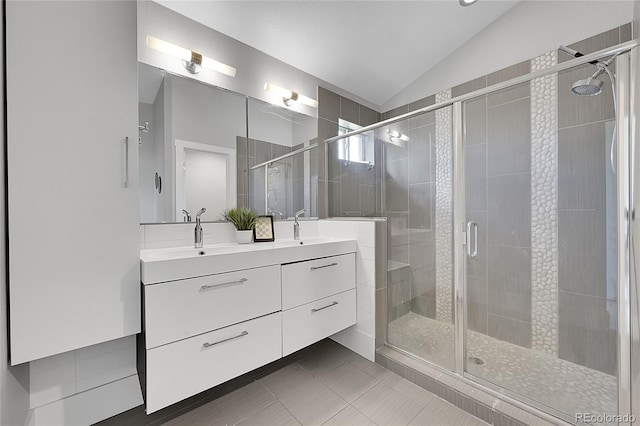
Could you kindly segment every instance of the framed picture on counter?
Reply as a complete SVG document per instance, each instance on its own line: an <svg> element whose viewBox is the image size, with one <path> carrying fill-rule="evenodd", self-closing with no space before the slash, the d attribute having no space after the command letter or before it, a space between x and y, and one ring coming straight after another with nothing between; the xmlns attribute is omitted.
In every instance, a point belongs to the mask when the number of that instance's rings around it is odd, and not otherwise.
<svg viewBox="0 0 640 426"><path fill-rule="evenodd" d="M256 221L256 224L254 230L254 242L271 242L275 241L274 227L273 222L273 215L267 215L265 216L259 216Z"/></svg>

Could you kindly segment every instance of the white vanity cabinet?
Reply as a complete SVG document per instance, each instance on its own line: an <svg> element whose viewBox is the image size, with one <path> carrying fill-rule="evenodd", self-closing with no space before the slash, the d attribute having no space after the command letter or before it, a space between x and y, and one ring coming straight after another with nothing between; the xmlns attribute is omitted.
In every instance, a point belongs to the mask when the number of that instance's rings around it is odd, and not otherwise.
<svg viewBox="0 0 640 426"><path fill-rule="evenodd" d="M9 261L10 363L17 364L137 333L141 329L139 278L139 224L137 98L136 1L87 2L83 1L7 1L6 8L7 148Z"/></svg>
<svg viewBox="0 0 640 426"><path fill-rule="evenodd" d="M216 265L220 273L169 281L157 281L159 275L143 273L145 362L145 397L147 414L151 413L276 360L331 335L356 323L356 290L355 241L325 241L321 244L308 244L303 248L286 244L270 246L256 244L245 249L252 254L247 266L262 265L257 267L228 272L225 266L216 262L216 256L225 256L224 248L202 249L218 253L209 259L201 257L185 260L184 251L176 251L186 265L199 261L208 265ZM142 271L163 254L159 251L149 251L142 256ZM304 252L311 256L322 253L323 257L304 259ZM264 266L266 258L278 263ZM144 277L152 277L149 283L144 283ZM231 246L228 251L232 252L239 246ZM335 255L327 256L333 248Z"/></svg>
<svg viewBox="0 0 640 426"><path fill-rule="evenodd" d="M356 310L354 309L356 301L355 287L356 283L355 264L355 253L341 255L282 265L283 332L283 357L356 323Z"/></svg>
<svg viewBox="0 0 640 426"><path fill-rule="evenodd" d="M145 286L145 342L148 349L253 318L281 310L280 265L258 268Z"/></svg>

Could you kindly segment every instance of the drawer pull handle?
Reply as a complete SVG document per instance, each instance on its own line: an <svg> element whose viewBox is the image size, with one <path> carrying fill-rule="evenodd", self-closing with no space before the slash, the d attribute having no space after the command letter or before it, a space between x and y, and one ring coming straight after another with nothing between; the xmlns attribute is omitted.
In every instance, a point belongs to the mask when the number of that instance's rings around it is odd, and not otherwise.
<svg viewBox="0 0 640 426"><path fill-rule="evenodd" d="M216 345L233 340L249 335L248 331L243 331L243 332L236 336L231 337L224 339L211 343L206 342L203 345L204 348L209 348Z"/></svg>
<svg viewBox="0 0 640 426"><path fill-rule="evenodd" d="M334 302L326 306L319 308L315 309L315 308L310 311L313 313L329 308L338 304L340 302L335 301Z"/></svg>
<svg viewBox="0 0 640 426"><path fill-rule="evenodd" d="M339 264L335 262L333 262L333 263L321 266L312 267L310 268L312 271L315 270L329 267L333 266L337 266Z"/></svg>
<svg viewBox="0 0 640 426"><path fill-rule="evenodd" d="M242 278L242 279L234 281L224 283L209 285L203 285L201 286L201 290L207 290L218 287L236 284L241 284L246 282L249 280L246 278Z"/></svg>

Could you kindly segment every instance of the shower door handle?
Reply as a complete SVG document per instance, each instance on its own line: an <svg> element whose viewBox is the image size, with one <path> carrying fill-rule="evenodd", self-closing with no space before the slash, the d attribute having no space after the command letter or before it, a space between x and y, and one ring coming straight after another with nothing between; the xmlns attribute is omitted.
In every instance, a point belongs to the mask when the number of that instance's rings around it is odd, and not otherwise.
<svg viewBox="0 0 640 426"><path fill-rule="evenodd" d="M466 225L466 245L467 253L468 257L473 258L477 257L478 251L478 226L476 222L468 221ZM473 251L472 248L472 239L471 235L473 230Z"/></svg>

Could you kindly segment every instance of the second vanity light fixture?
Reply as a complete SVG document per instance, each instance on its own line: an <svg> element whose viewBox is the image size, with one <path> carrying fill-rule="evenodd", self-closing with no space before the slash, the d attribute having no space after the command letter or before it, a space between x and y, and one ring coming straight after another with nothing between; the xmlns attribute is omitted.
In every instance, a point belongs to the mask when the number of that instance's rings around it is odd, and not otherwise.
<svg viewBox="0 0 640 426"><path fill-rule="evenodd" d="M293 91L274 85L270 83L265 83L264 88L265 91L271 92L277 96L281 96L284 104L290 106L295 102L299 102L314 108L318 108L318 101Z"/></svg>
<svg viewBox="0 0 640 426"><path fill-rule="evenodd" d="M402 142L407 142L411 139L406 135L397 131L397 130L386 129L386 133L387 133L391 142L397 142L395 141Z"/></svg>
<svg viewBox="0 0 640 426"><path fill-rule="evenodd" d="M197 52L180 47L159 39L152 36L146 36L146 45L154 49L175 57L182 60L182 63L186 70L193 74L198 73L202 67L233 77L236 75L236 69L233 67L212 59Z"/></svg>

